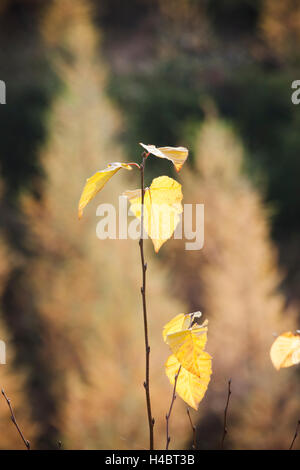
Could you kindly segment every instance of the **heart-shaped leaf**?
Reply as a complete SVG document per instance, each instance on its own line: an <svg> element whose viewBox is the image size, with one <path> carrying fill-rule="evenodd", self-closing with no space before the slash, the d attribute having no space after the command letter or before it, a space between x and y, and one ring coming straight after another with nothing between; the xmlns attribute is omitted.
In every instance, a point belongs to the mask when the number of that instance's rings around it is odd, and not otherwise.
<svg viewBox="0 0 300 470"><path fill-rule="evenodd" d="M182 212L182 197L181 185L173 179L166 176L161 176L153 180L151 186L145 190L144 201L144 229L152 240L156 253L160 248L172 235L180 219L180 215ZM133 191L127 191L122 194L130 200L132 213L141 221L141 190L135 190Z"/></svg>

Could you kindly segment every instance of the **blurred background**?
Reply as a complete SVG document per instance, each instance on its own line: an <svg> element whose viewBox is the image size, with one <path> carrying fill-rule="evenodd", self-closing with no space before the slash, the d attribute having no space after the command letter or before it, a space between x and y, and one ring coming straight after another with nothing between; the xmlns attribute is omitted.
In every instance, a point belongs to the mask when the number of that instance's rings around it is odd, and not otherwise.
<svg viewBox="0 0 300 470"><path fill-rule="evenodd" d="M129 0L2 0L0 4L0 79L7 83L7 104L0 107L0 338L7 344L7 365L0 365L0 385L11 398L19 423L35 449L55 449L60 439L65 449L144 449L149 445L144 392L144 346L140 289L141 277L138 244L131 240L97 240L95 209L100 202L117 202L118 194L138 186L138 174L118 174L86 211L80 224L77 219L77 204L86 178L112 161L140 161L139 141L157 145L184 145L190 149L190 158L179 175L175 175L168 161L152 158L147 167L147 184L156 175L168 173L183 184L184 203L205 203L205 245L201 251L184 251L184 242L170 240L155 257L151 242L147 242L149 315L151 344L151 385L157 449L165 446L165 416L173 392L162 367L169 353L160 333L164 324L178 313L201 310L209 322L207 351L213 356L213 375L205 397L192 418L197 427L197 449L216 449L220 447L228 379L233 379L226 447L232 449L288 449L300 414L300 375L297 367L276 372L269 359L269 350L276 334L299 328L300 194L299 188L300 108L291 103L291 83L300 78L300 3L294 0ZM171 416L171 449L192 448L192 434L184 403L178 398ZM9 418L7 404L0 400L0 449L20 449L23 445Z"/></svg>

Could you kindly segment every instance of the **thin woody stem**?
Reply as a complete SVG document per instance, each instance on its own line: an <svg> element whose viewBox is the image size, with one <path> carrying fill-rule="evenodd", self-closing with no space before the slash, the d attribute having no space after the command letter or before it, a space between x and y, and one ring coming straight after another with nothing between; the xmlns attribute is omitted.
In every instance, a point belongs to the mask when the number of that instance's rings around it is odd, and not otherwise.
<svg viewBox="0 0 300 470"><path fill-rule="evenodd" d="M225 438L228 432L227 425L227 417L229 402L231 394L231 378L228 382L228 389L226 405L224 411L224 417L223 434L221 444L221 449L223 449L224 445Z"/></svg>
<svg viewBox="0 0 300 470"><path fill-rule="evenodd" d="M145 163L147 158L149 154L144 151L142 162L140 166L141 178L141 236L139 242L141 258L142 268L142 276L143 284L141 288L143 307L144 330L145 340L146 364L146 375L144 385L145 390L146 394L146 399L148 419L149 427L150 446L150 450L154 450L154 438L153 434L154 422L155 422L152 416L151 406L150 391L150 382L149 378L150 366L150 350L148 334L147 309L146 304L146 275L147 265L144 258L144 246L143 242L144 236L144 229L143 225L144 219L144 198L145 194L144 181L144 175Z"/></svg>
<svg viewBox="0 0 300 470"><path fill-rule="evenodd" d="M193 434L193 442L192 449L195 450L196 450L196 428L192 421L190 413L189 407L187 407L187 413L191 426Z"/></svg>
<svg viewBox="0 0 300 470"><path fill-rule="evenodd" d="M5 399L8 405L11 415L11 419L17 430L23 442L27 449L28 450L30 450L30 442L26 439L21 430L16 420L13 409L11 403L10 399L7 396L3 388L1 392Z"/></svg>
<svg viewBox="0 0 300 470"><path fill-rule="evenodd" d="M169 433L169 422L170 418L174 403L176 399L176 389L178 377L181 369L181 366L180 366L178 371L176 375L175 374L175 379L174 384L172 397L170 406L168 414L166 416L166 450L168 450L171 439Z"/></svg>
<svg viewBox="0 0 300 470"><path fill-rule="evenodd" d="M290 445L289 450L292 450L293 448L294 443L298 435L298 434L300 427L300 420L298 420L297 426L295 432L295 433L293 437L293 439Z"/></svg>

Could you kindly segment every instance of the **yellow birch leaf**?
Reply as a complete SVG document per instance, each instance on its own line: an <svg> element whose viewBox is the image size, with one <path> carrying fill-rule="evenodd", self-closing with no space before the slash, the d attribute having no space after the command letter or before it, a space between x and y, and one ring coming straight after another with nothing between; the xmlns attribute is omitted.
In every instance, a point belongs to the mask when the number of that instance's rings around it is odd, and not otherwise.
<svg viewBox="0 0 300 470"><path fill-rule="evenodd" d="M300 363L300 335L295 335L290 332L286 332L276 338L272 345L270 350L270 354L271 360L275 368L278 370L281 368L289 367L296 364Z"/></svg>
<svg viewBox="0 0 300 470"><path fill-rule="evenodd" d="M180 215L182 212L182 197L181 185L173 179L166 176L161 176L153 180L150 188L146 188L144 198L144 226L145 232L151 237L154 247L156 253L160 248L172 235L180 219ZM132 213L141 221L141 190L135 190L133 191L126 191L122 194L129 199Z"/></svg>
<svg viewBox="0 0 300 470"><path fill-rule="evenodd" d="M164 326L163 333L163 337L165 342L166 342L167 336L173 333L175 333L179 331L185 330L191 327L194 323L198 323L200 318L202 314L201 312L195 312L186 314L182 313L175 317ZM207 322L203 322L205 323L200 326L205 326Z"/></svg>
<svg viewBox="0 0 300 470"><path fill-rule="evenodd" d="M193 374L199 376L199 361L198 359L201 355L206 344L207 340L207 327L193 327L193 328L181 331L167 335L166 341L170 348L172 352L176 357L181 365L187 370Z"/></svg>
<svg viewBox="0 0 300 470"><path fill-rule="evenodd" d="M211 359L209 355L203 351L201 355L198 359L199 363L198 370L200 374L198 377L185 369L174 355L171 355L166 362L165 366L166 374L173 386L175 382L175 377L180 369L176 385L176 393L190 406L196 410L198 409L199 404L204 396L208 386L212 372L211 365Z"/></svg>
<svg viewBox="0 0 300 470"><path fill-rule="evenodd" d="M211 366L211 357L204 349L207 339L207 321L200 324L201 311L187 314L179 314L166 324L163 330L163 336L165 341L169 346L173 354L168 359L165 365L167 377L174 386L176 373L179 373L176 385L176 392L193 408L197 409L199 404L205 393L209 382L212 371Z"/></svg>
<svg viewBox="0 0 300 470"><path fill-rule="evenodd" d="M157 157L167 159L173 162L174 165L177 172L179 172L182 167L188 156L188 149L184 147L162 147L158 148L153 145L146 145L140 142L140 144L147 152L152 154Z"/></svg>
<svg viewBox="0 0 300 470"><path fill-rule="evenodd" d="M165 343L168 335L179 331L180 330L188 328L190 321L189 317L187 314L181 313L173 318L173 319L164 326L163 331L163 336Z"/></svg>
<svg viewBox="0 0 300 470"><path fill-rule="evenodd" d="M97 172L87 180L80 198L78 209L78 214L79 220L82 216L84 207L95 197L95 196L104 186L111 177L118 171L122 168L129 170L133 169L130 165L118 162L108 164L107 168L106 168Z"/></svg>

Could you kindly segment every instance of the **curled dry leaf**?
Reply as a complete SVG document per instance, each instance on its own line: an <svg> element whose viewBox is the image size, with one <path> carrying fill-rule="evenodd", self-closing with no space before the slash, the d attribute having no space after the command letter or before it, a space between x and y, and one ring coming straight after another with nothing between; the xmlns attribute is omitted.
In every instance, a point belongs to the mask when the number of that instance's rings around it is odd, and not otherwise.
<svg viewBox="0 0 300 470"><path fill-rule="evenodd" d="M140 142L140 144L147 152L152 154L157 157L167 159L173 162L174 165L177 172L179 172L186 160L188 156L188 149L184 147L162 147L158 148L153 145L146 145Z"/></svg>
<svg viewBox="0 0 300 470"><path fill-rule="evenodd" d="M179 371L176 387L177 392L185 402L195 409L198 409L199 404L206 392L212 371L211 366L211 357L204 349L207 339L207 321L199 325L200 312L195 312L190 314L181 314L176 316L164 327L163 332L164 341L168 344L173 354L168 359L165 365L167 375L171 383L174 384L176 375Z"/></svg>
<svg viewBox="0 0 300 470"><path fill-rule="evenodd" d="M294 335L293 333L289 332L285 332L276 338L271 347L270 352L271 361L276 369L285 368L300 363L300 335L298 334Z"/></svg>
<svg viewBox="0 0 300 470"><path fill-rule="evenodd" d="M78 214L79 220L82 216L84 207L95 197L95 196L104 186L111 177L122 168L129 170L133 168L128 164L117 162L112 163L108 164L107 168L99 171L89 178L87 180L80 198L78 209Z"/></svg>
<svg viewBox="0 0 300 470"><path fill-rule="evenodd" d="M182 194L181 185L173 179L166 176L161 176L153 180L150 188L146 188L144 199L144 228L146 232L152 240L156 253L160 248L172 235L180 219L180 215L182 212ZM129 199L132 213L141 221L141 190L135 190L133 191L126 191L122 194Z"/></svg>

